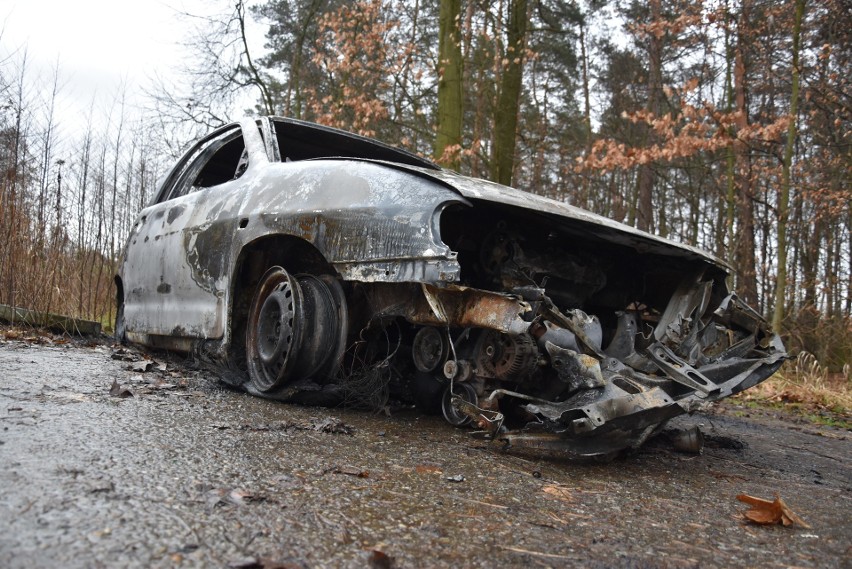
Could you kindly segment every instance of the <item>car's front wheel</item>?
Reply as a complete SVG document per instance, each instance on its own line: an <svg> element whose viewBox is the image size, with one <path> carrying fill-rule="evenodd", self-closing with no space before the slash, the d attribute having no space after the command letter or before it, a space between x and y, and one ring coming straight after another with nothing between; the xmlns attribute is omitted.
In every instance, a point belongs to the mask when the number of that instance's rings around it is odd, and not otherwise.
<svg viewBox="0 0 852 569"><path fill-rule="evenodd" d="M324 381L337 369L344 348L347 324L347 307L341 286L333 277L306 275L292 276L281 266L274 266L263 275L257 288L250 308L246 336L247 367L252 385L258 392L272 394L293 381L311 379Z"/></svg>

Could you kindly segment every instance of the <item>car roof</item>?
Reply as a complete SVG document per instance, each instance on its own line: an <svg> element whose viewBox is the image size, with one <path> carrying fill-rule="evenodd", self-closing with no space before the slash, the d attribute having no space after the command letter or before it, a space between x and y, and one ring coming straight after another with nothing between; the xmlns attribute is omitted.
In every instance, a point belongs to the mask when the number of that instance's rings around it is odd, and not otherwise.
<svg viewBox="0 0 852 569"><path fill-rule="evenodd" d="M427 159L410 152L388 145L376 140L334 128L285 117L275 116L269 117L275 124L282 156L295 160L300 160L313 158L336 157L361 158L392 162L434 170L440 170L439 166Z"/></svg>

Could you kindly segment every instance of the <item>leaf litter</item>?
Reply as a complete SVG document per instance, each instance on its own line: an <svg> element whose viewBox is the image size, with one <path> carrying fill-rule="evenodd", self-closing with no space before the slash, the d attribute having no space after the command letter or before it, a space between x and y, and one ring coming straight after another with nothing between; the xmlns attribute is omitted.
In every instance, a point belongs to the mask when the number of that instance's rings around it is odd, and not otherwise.
<svg viewBox="0 0 852 569"><path fill-rule="evenodd" d="M233 426L225 424L214 424L210 426L216 429L221 430L232 429L257 432L278 431L310 431L331 434L342 434L350 436L354 435L355 431L354 427L344 423L338 419L330 417L319 419L314 418L309 421L298 421L284 420L265 423L247 424L242 424L237 426Z"/></svg>
<svg viewBox="0 0 852 569"><path fill-rule="evenodd" d="M751 506L751 508L743 512L744 517L751 522L762 525L766 525L781 524L785 526L796 525L809 529L812 527L795 513L789 507L777 494L774 501L767 500L744 494L738 494L736 499Z"/></svg>

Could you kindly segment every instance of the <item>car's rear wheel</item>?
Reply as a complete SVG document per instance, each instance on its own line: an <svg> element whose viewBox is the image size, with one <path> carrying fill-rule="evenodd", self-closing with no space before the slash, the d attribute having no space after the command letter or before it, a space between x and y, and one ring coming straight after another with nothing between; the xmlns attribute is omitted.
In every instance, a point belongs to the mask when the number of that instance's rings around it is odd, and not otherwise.
<svg viewBox="0 0 852 569"><path fill-rule="evenodd" d="M326 380L337 368L344 348L347 324L347 311L345 297L339 283L330 276L301 275L294 277L281 267L276 266L269 269L261 279L250 308L246 335L247 364L250 380L257 391L271 394L295 380L306 379Z"/></svg>
<svg viewBox="0 0 852 569"><path fill-rule="evenodd" d="M123 287L123 283L121 279L116 277L115 281L116 289L116 309L115 320L113 330L115 340L122 344L127 344L126 332L125 311L125 307Z"/></svg>
<svg viewBox="0 0 852 569"><path fill-rule="evenodd" d="M114 339L123 345L127 344L126 327L124 313L124 302L122 301L117 305L114 329Z"/></svg>

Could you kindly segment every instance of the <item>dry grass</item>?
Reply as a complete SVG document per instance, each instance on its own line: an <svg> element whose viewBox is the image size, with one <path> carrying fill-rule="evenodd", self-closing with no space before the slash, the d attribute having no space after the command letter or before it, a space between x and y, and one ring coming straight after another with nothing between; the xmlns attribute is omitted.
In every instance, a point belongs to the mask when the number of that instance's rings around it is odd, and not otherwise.
<svg viewBox="0 0 852 569"><path fill-rule="evenodd" d="M747 404L775 407L782 406L786 409L792 410L816 422L848 428L852 425L852 381L850 364L845 364L841 373L830 373L812 354L803 351L793 360L786 363L778 373L762 383L738 395L736 399Z"/></svg>

